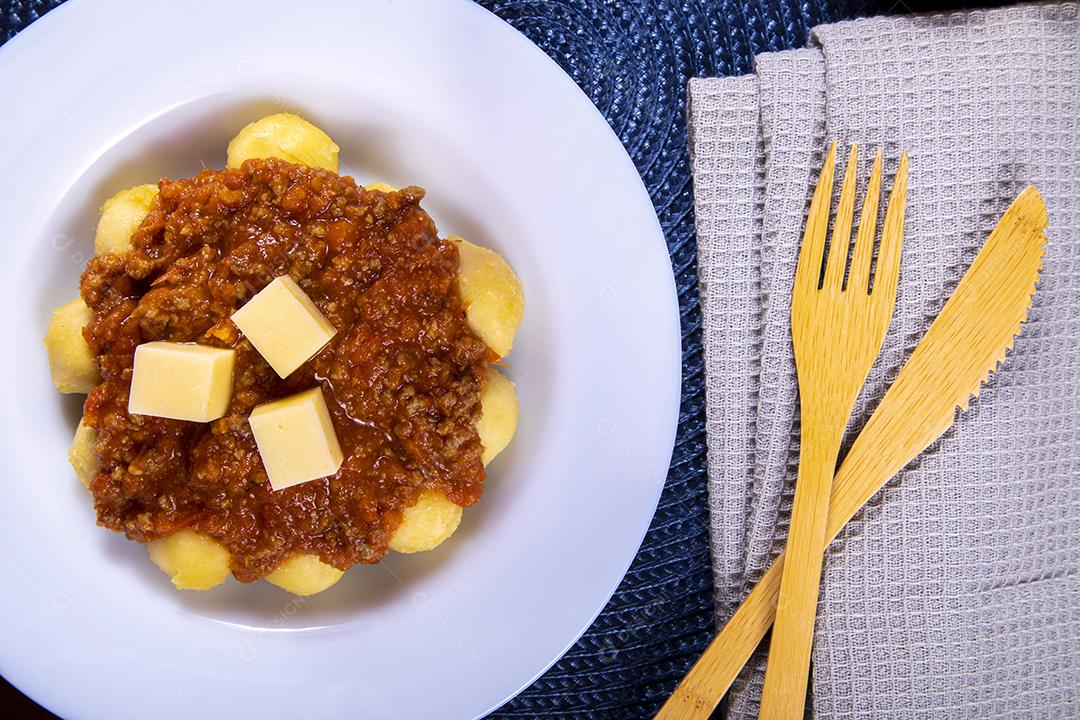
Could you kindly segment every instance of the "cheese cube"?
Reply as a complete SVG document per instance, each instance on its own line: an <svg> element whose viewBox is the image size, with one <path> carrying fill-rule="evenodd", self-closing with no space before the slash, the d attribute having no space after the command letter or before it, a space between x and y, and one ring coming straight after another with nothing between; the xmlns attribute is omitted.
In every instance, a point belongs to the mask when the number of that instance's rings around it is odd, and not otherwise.
<svg viewBox="0 0 1080 720"><path fill-rule="evenodd" d="M336 330L294 280L286 275L275 279L232 315L232 320L280 377L285 378L318 352L335 335Z"/></svg>
<svg viewBox="0 0 1080 720"><path fill-rule="evenodd" d="M199 345L158 341L139 345L135 352L128 408L128 413L199 422L207 422L220 418L226 413L231 397L235 351Z"/></svg>
<svg viewBox="0 0 1080 720"><path fill-rule="evenodd" d="M320 386L255 408L248 419L272 488L278 490L309 481L335 474L343 463L343 456Z"/></svg>

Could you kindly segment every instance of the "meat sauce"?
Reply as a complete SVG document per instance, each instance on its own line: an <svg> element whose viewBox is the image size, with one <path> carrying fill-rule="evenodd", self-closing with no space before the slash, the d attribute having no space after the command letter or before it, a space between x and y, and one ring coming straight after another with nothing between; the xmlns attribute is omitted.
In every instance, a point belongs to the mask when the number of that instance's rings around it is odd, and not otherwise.
<svg viewBox="0 0 1080 720"><path fill-rule="evenodd" d="M484 471L477 431L485 369L493 355L468 326L456 282L458 255L454 244L439 238L431 218L419 207L424 191L413 186L390 194L362 189L352 178L272 159L246 161L240 169L205 170L190 179L161 182L156 200L125 254L95 257L82 275L81 293L95 316L83 333L101 363L103 381L87 397L84 420L97 431L98 473L91 486L99 523L144 543L188 527L220 541L230 552L233 575L245 582L267 575L294 552L312 553L339 569L380 560L405 510L424 489L437 490L462 507L474 503L483 491ZM233 395L226 416L206 424L127 414L134 350L139 344L159 340L236 349ZM247 420L253 407L321 385L346 460L335 475L278 491L271 490ZM280 378L230 321L230 315L277 276L287 274L295 279L339 332L324 349L285 379Z"/></svg>

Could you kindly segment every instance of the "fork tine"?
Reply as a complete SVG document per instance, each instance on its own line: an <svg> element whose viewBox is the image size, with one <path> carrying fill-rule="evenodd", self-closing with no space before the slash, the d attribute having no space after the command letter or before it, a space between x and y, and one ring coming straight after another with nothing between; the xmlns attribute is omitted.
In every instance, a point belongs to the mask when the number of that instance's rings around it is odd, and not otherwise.
<svg viewBox="0 0 1080 720"><path fill-rule="evenodd" d="M901 254L901 240L903 233L908 177L909 158L907 152L902 152L899 165L893 184L883 226L874 280L873 295L884 293L886 298L895 298ZM888 303L890 316L892 304Z"/></svg>
<svg viewBox="0 0 1080 720"><path fill-rule="evenodd" d="M858 151L857 145L853 144L850 150L828 251L828 257L823 286L840 289L842 285L850 246L856 187L856 170Z"/></svg>
<svg viewBox="0 0 1080 720"><path fill-rule="evenodd" d="M880 146L875 157L860 217L847 287L869 293L869 278L873 253L873 247L876 233L877 217L880 195L882 168L882 151Z"/></svg>
<svg viewBox="0 0 1080 720"><path fill-rule="evenodd" d="M795 284L796 291L807 291L818 287L821 272L835 167L836 143L833 142L828 150L810 205L796 271Z"/></svg>

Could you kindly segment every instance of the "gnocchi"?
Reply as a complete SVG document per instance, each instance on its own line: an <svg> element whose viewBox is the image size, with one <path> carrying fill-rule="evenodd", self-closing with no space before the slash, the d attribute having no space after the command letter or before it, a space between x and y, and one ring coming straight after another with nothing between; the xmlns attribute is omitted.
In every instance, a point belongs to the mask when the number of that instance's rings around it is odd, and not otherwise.
<svg viewBox="0 0 1080 720"><path fill-rule="evenodd" d="M458 246L460 262L458 281L459 290L466 307L466 315L471 328L499 357L504 357L510 353L516 331L524 314L524 299L521 282L505 259L493 250L480 247L458 237L449 237Z"/></svg>
<svg viewBox="0 0 1080 720"><path fill-rule="evenodd" d="M339 148L327 134L311 123L296 115L288 113L280 113L261 118L244 127L229 143L227 151L227 167L237 168L247 159L272 157L337 173Z"/></svg>
<svg viewBox="0 0 1080 720"><path fill-rule="evenodd" d="M487 369L487 383L481 399L482 407L481 417L476 425L483 449L482 461L486 467L511 441L517 429L519 407L514 384L508 378L493 367Z"/></svg>
<svg viewBox="0 0 1080 720"><path fill-rule="evenodd" d="M448 539L459 526L463 509L438 492L424 490L414 505L404 511L402 520L389 543L391 550L402 553L413 553L430 550Z"/></svg>
<svg viewBox="0 0 1080 720"><path fill-rule="evenodd" d="M97 361L81 331L92 319L92 312L81 298L76 298L53 311L45 339L53 383L60 393L87 393L100 382L100 371Z"/></svg>
<svg viewBox="0 0 1080 720"><path fill-rule="evenodd" d="M83 486L88 488L98 472L98 461L94 445L96 441L96 430L86 424L84 419L80 419L71 445L68 452L69 462L74 470L77 477Z"/></svg>
<svg viewBox="0 0 1080 720"><path fill-rule="evenodd" d="M107 200L101 208L99 221L95 232L94 249L96 255L117 254L125 252L131 248L131 238L147 215L158 192L157 186L152 184L144 184L120 191Z"/></svg>
<svg viewBox="0 0 1080 720"><path fill-rule="evenodd" d="M147 547L151 560L170 577L174 586L182 590L207 590L224 582L230 574L229 554L226 548L214 539L201 535L190 529L183 529L164 538L150 542Z"/></svg>
<svg viewBox="0 0 1080 720"><path fill-rule="evenodd" d="M294 595L309 596L326 590L340 580L344 572L321 561L315 554L299 554L288 559L265 578L270 583L281 588Z"/></svg>

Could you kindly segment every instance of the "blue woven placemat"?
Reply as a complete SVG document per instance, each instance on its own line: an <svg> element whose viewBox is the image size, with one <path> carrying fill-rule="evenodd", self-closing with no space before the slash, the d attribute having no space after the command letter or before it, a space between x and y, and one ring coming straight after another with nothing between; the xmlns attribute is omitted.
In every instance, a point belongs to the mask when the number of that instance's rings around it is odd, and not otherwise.
<svg viewBox="0 0 1080 720"><path fill-rule="evenodd" d="M481 0L481 4L512 25L552 56L592 99L615 130L642 175L666 235L674 269L682 316L683 392L678 435L665 490L651 528L634 563L613 598L592 627L556 665L528 689L491 716L499 718L603 719L650 717L706 645L714 630L707 528L704 388L691 190L684 109L686 83L691 76L721 76L751 72L754 54L803 45L810 26L861 14L908 10L913 2L841 0L618 0ZM61 1L57 0L0 0L0 41L5 41Z"/></svg>

